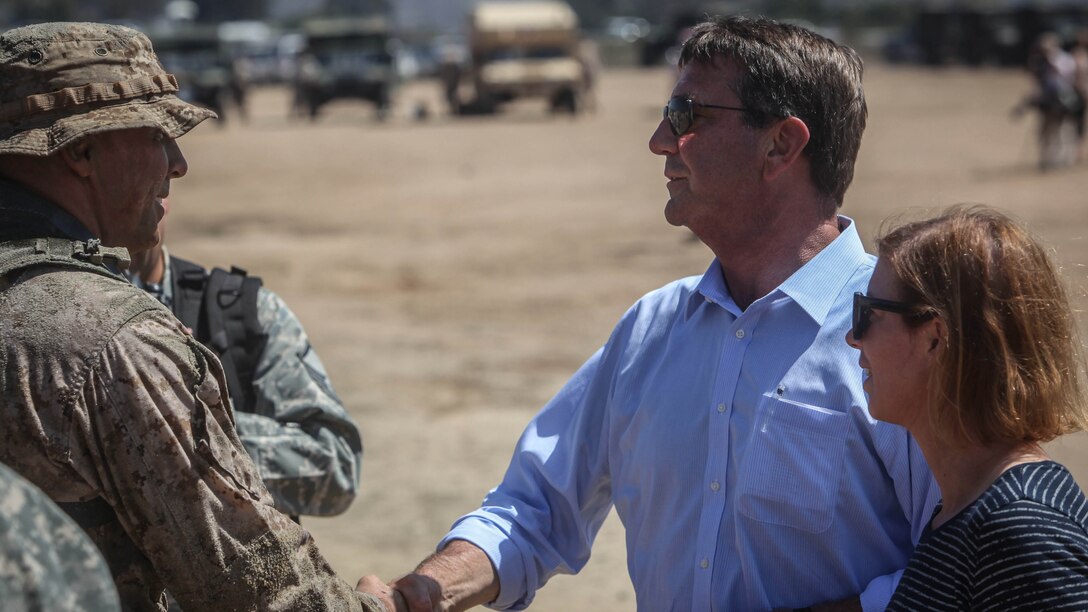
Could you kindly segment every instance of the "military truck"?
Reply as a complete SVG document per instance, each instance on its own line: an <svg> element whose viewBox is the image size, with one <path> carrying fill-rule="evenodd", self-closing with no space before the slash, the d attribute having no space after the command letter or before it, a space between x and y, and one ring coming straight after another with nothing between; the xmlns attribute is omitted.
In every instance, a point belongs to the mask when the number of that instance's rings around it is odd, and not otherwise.
<svg viewBox="0 0 1088 612"><path fill-rule="evenodd" d="M577 17L569 5L561 1L546 0L530 1L504 1L486 0L475 5L468 18L468 64L442 67L447 100L453 114L493 113L501 104L520 98L544 98L553 111L579 112L590 85L590 76L579 52L580 41Z"/></svg>
<svg viewBox="0 0 1088 612"><path fill-rule="evenodd" d="M167 71L175 75L179 85L179 97L189 102L209 108L217 113L221 121L227 120L226 105L230 98L235 76L230 59L222 45L216 28L212 26L188 25L177 28L151 32L150 36L157 55Z"/></svg>
<svg viewBox="0 0 1088 612"><path fill-rule="evenodd" d="M375 106L377 119L384 119L390 109L392 91L396 78L393 50L394 41L387 18L381 16L319 19L306 22L303 28L306 44L297 62L297 73L295 79L295 110L316 119L322 106L337 98L349 98L367 101Z"/></svg>

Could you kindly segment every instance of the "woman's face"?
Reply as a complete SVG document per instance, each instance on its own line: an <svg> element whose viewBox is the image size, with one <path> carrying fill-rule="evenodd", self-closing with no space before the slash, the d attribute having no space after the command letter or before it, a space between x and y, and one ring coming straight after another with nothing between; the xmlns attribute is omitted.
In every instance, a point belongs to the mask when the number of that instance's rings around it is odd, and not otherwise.
<svg viewBox="0 0 1088 612"><path fill-rule="evenodd" d="M870 413L876 419L901 425L913 431L918 427L928 426L926 415L928 397L927 388L934 344L932 334L926 333L932 322L926 322L920 327L909 327L903 314L872 308L868 314L869 322L860 339L855 339L852 332L847 333L847 343L860 350L859 364L864 370L863 387L868 396ZM867 296L884 300L899 301L903 300L898 279L882 258L877 265L868 287Z"/></svg>

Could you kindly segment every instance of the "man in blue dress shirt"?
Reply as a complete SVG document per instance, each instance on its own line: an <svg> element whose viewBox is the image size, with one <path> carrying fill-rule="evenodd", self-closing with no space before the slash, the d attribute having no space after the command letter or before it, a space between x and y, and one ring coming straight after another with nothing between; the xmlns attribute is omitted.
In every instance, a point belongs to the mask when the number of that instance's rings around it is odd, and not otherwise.
<svg viewBox="0 0 1088 612"><path fill-rule="evenodd" d="M704 22L684 45L679 79L649 146L664 159L670 197L664 212L669 223L689 227L717 256L703 276L679 280L644 296L623 316L608 341L526 427L503 481L486 496L481 508L459 519L432 555L412 573L392 583L412 610L457 610L483 603L498 609L524 609L551 575L578 572L588 559L597 530L613 506L625 526L629 570L640 610L883 610L936 502L937 491L921 454L904 429L872 420L867 411L857 352L846 345L854 291L864 291L875 262L864 250L852 220L836 215L851 178L866 118L859 57L852 51L801 28L761 19L729 18Z"/></svg>

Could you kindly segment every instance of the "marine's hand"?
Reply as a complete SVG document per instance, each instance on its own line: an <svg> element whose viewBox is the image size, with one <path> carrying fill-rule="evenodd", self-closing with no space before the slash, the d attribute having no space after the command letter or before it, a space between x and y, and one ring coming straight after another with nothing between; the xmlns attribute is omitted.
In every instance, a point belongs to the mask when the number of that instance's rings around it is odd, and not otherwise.
<svg viewBox="0 0 1088 612"><path fill-rule="evenodd" d="M390 586L385 583L375 576L363 576L358 582L355 590L369 594L379 599L385 607L388 612L406 612L408 608L402 596Z"/></svg>

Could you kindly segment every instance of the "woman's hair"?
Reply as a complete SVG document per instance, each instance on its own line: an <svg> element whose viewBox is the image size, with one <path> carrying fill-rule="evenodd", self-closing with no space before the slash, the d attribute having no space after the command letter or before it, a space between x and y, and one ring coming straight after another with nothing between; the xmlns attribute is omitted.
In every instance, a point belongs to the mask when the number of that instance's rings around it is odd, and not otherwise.
<svg viewBox="0 0 1088 612"><path fill-rule="evenodd" d="M878 239L878 253L899 279L904 299L930 306L947 328L944 345L929 381L931 420L938 435L957 445L1042 442L1086 427L1088 412L1082 392L1083 369L1073 315L1057 270L1044 248L1026 230L998 211L977 205L955 207L935 218L905 225Z"/></svg>

